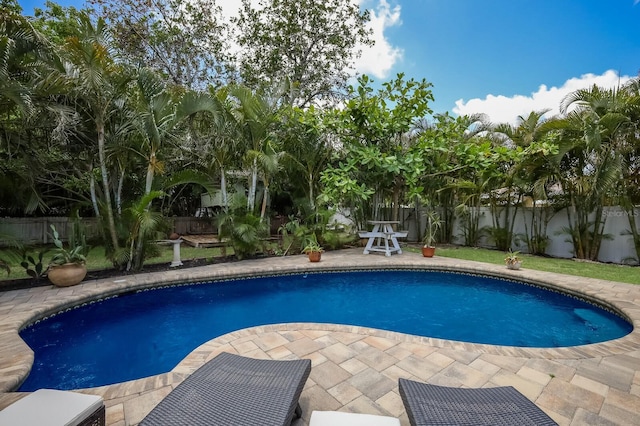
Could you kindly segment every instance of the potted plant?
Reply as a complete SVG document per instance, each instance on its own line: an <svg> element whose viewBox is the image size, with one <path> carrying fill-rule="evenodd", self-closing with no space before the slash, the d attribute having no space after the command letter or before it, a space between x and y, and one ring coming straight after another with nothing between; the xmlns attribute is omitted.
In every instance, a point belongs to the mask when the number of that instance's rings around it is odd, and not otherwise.
<svg viewBox="0 0 640 426"><path fill-rule="evenodd" d="M324 250L319 244L314 233L312 237L308 238L306 246L304 247L302 251L307 254L310 262L319 262L321 259L321 254Z"/></svg>
<svg viewBox="0 0 640 426"><path fill-rule="evenodd" d="M512 252L514 251L509 250L504 260L506 265L508 269L518 270L521 267L522 261L519 257L520 252L518 251Z"/></svg>
<svg viewBox="0 0 640 426"><path fill-rule="evenodd" d="M47 277L54 285L62 287L70 286L78 284L85 278L87 271L85 263L86 259L84 252L85 248L82 244L78 244L68 249L65 248L54 225L51 225L53 240L56 248L50 262L47 272Z"/></svg>
<svg viewBox="0 0 640 426"><path fill-rule="evenodd" d="M442 225L442 221L439 216L435 211L430 211L426 216L427 221L425 230L425 234L423 238L423 242L422 253L424 257L433 257L435 253L435 246L434 246L438 231L439 231Z"/></svg>

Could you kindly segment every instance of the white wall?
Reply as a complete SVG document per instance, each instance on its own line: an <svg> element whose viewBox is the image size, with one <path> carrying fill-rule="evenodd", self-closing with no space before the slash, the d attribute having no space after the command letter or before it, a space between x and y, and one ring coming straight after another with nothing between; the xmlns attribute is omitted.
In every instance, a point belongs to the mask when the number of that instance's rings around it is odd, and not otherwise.
<svg viewBox="0 0 640 426"><path fill-rule="evenodd" d="M630 259L635 259L636 255L632 237L629 233L629 225L627 212L617 207L605 207L602 215L606 218L604 232L610 235L611 239L604 239L601 244L598 260L603 262L622 263L629 263ZM567 210L560 210L550 220L547 227L547 235L550 239L545 253L554 257L573 258L573 247L568 235L563 233L562 229L568 226ZM529 228L532 212L532 208L519 208L515 219L514 234L525 234L525 219ZM479 227L489 227L493 226L491 211L488 207L482 207ZM484 247L495 247L489 238L483 237L479 244ZM514 249L524 252L528 250L523 240L519 245L514 244ZM636 210L634 217L638 228L640 228L640 210ZM462 235L462 229L457 222L454 227L454 235ZM464 243L463 239L459 237L455 242Z"/></svg>

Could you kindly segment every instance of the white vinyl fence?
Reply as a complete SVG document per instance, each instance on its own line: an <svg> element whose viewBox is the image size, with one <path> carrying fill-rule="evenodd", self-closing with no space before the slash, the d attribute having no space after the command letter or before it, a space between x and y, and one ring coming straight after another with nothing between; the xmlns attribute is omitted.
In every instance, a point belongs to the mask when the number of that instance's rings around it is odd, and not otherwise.
<svg viewBox="0 0 640 426"><path fill-rule="evenodd" d="M603 215L606 219L604 232L610 237L602 241L599 256L599 261L623 264L635 264L637 259L632 236L628 233L630 229L627 212L619 207L605 207ZM568 258L573 258L573 246L568 235L562 233L564 227L568 227L567 210L561 210L553 215L549 221L547 228L548 244L545 253L553 257ZM403 208L400 213L400 222L399 229L408 231L407 241L418 242L423 232L418 232L415 208ZM528 228L531 228L532 207L518 207L513 230L514 235L519 234L525 234L525 219ZM489 228L493 226L492 214L489 207L480 208L479 228ZM454 244L464 244L463 229L458 219L453 226ZM348 209L335 215L335 220L343 224L354 225L349 219ZM489 248L495 248L493 242L486 234L479 241L479 246ZM526 241L522 239L517 243L514 242L512 249L526 253L527 251ZM640 230L640 209L636 209L633 217ZM423 230L426 223L423 212L421 223ZM386 210L386 219L392 215Z"/></svg>
<svg viewBox="0 0 640 426"><path fill-rule="evenodd" d="M604 262L632 264L637 258L630 230L627 212L619 207L605 207L603 215L606 220L604 232L608 237L603 239L599 253L598 260ZM547 227L547 234L549 241L545 253L554 257L573 258L573 246L567 234L562 229L568 227L567 210L561 210L551 217ZM532 208L520 207L517 212L513 230L514 234L525 234L525 219L529 230L531 222ZM413 217L413 210L406 209L404 213L405 220L403 226L410 231L409 240L417 240L416 223ZM489 228L493 226L492 214L489 207L482 207L480 211L479 228L485 227ZM453 234L455 238L454 242L460 244L464 243L460 221L455 221ZM480 247L496 248L489 236L484 235L479 242ZM527 253L526 241L521 240L518 244L514 243L512 249ZM633 219L640 230L640 209L636 209Z"/></svg>

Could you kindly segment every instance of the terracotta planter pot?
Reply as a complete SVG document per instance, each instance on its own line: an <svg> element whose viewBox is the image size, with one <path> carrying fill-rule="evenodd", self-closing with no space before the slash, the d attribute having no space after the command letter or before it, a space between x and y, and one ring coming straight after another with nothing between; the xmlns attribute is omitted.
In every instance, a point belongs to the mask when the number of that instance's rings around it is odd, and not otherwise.
<svg viewBox="0 0 640 426"><path fill-rule="evenodd" d="M50 266L47 275L48 279L55 285L61 287L73 286L80 283L85 277L87 273L86 265L82 264L72 263L68 263L62 265Z"/></svg>
<svg viewBox="0 0 640 426"><path fill-rule="evenodd" d="M317 251L312 251L308 252L308 257L310 262L320 262L321 258L321 252Z"/></svg>
<svg viewBox="0 0 640 426"><path fill-rule="evenodd" d="M422 253L424 257L433 257L435 253L435 247L427 247L423 246L422 249Z"/></svg>

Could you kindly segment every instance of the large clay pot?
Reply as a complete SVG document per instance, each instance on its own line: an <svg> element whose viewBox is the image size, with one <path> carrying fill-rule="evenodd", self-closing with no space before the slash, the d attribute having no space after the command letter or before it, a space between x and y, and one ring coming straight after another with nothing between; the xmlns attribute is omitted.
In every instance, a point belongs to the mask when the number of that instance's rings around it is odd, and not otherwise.
<svg viewBox="0 0 640 426"><path fill-rule="evenodd" d="M61 265L51 265L47 273L48 279L55 285L61 287L73 286L80 283L85 277L87 273L86 265L83 264L75 263L68 263Z"/></svg>
<svg viewBox="0 0 640 426"><path fill-rule="evenodd" d="M310 262L320 262L321 258L321 252L319 251L309 251L308 253L308 257Z"/></svg>
<svg viewBox="0 0 640 426"><path fill-rule="evenodd" d="M424 257L433 257L435 253L435 247L427 247L423 246L422 249L422 253Z"/></svg>

